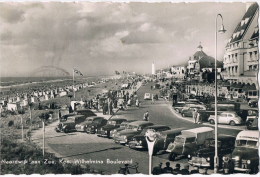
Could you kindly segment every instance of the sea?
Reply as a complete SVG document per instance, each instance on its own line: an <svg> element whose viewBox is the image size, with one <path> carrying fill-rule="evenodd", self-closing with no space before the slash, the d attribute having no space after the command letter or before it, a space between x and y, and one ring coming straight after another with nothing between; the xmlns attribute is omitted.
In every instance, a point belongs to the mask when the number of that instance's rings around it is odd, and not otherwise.
<svg viewBox="0 0 260 177"><path fill-rule="evenodd" d="M0 87L1 89L8 88L12 88L22 86L28 86L32 84L44 83L59 82L67 81L72 80L72 77L1 77L0 80ZM82 76L80 77L75 77L75 81L79 81L94 82L100 79L109 76Z"/></svg>

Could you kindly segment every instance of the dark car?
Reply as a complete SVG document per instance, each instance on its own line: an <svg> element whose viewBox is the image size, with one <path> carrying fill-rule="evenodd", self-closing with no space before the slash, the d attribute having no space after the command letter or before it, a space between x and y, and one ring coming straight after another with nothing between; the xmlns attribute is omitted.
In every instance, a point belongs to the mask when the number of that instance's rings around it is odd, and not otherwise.
<svg viewBox="0 0 260 177"><path fill-rule="evenodd" d="M115 134L116 134L121 131L126 129L128 125L132 122L136 121L138 120L129 120L122 122L119 127L120 128L113 129L115 130L110 131L110 137L112 137L113 138Z"/></svg>
<svg viewBox="0 0 260 177"><path fill-rule="evenodd" d="M103 126L107 124L107 120L105 118L101 118L99 119L95 119L91 124L87 125L86 132L89 133L95 134L97 131L99 129Z"/></svg>
<svg viewBox="0 0 260 177"><path fill-rule="evenodd" d="M214 166L215 146L215 139L207 139L206 141L205 139L204 145L195 152L192 154L188 155L189 162L192 166L196 166L204 168L213 168ZM236 138L232 136L219 135L218 138L218 154L220 162L219 163L221 166L222 162L222 157L232 152L235 146L235 140Z"/></svg>
<svg viewBox="0 0 260 177"><path fill-rule="evenodd" d="M251 107L258 107L258 100L249 100L248 105Z"/></svg>
<svg viewBox="0 0 260 177"><path fill-rule="evenodd" d="M135 149L147 149L148 145L147 147L146 137L145 139L145 134L147 131L148 130L154 130L155 132L159 132L168 130L172 129L168 126L162 125L154 125L144 128L140 134L133 137L128 144L130 148Z"/></svg>
<svg viewBox="0 0 260 177"><path fill-rule="evenodd" d="M258 117L256 118L251 122L251 120L247 125L247 129L250 130L258 130L259 129L258 126Z"/></svg>
<svg viewBox="0 0 260 177"><path fill-rule="evenodd" d="M232 153L228 155L223 157L224 162L223 165L225 166L229 166L229 171L234 172L256 174L259 172L259 156L258 152L259 144L259 132L254 130L245 130L238 133L236 140L235 148ZM227 165L230 164L232 165Z"/></svg>
<svg viewBox="0 0 260 177"><path fill-rule="evenodd" d="M97 116L92 110L88 109L80 109L82 110L77 110L76 109L75 114L80 115L85 115L86 117Z"/></svg>
<svg viewBox="0 0 260 177"><path fill-rule="evenodd" d="M193 115L194 109L199 110L206 110L206 106L202 105L195 105L188 107L184 107L181 112L182 117L192 117Z"/></svg>
<svg viewBox="0 0 260 177"><path fill-rule="evenodd" d="M249 109L247 114L246 121L246 125L249 126L250 126L250 123L251 125L253 121L258 118L258 110L256 109Z"/></svg>
<svg viewBox="0 0 260 177"><path fill-rule="evenodd" d="M57 133L58 132L62 132L67 133L73 131L77 130L76 129L76 124L77 124L81 123L85 121L87 117L84 115L72 115L68 117L67 116L67 121L63 122L61 122L57 125L55 129Z"/></svg>
<svg viewBox="0 0 260 177"><path fill-rule="evenodd" d="M99 129L98 128L97 135L99 136L106 137L110 137L111 133L109 133L115 129L119 128L121 123L126 121L126 119L122 118L112 118L110 119L109 119L106 125L105 125Z"/></svg>
<svg viewBox="0 0 260 177"><path fill-rule="evenodd" d="M89 117L84 121L77 124L76 125L75 127L76 131L86 132L86 130L89 124L91 124L94 120L99 119L103 119L103 117L96 116L93 116Z"/></svg>
<svg viewBox="0 0 260 177"><path fill-rule="evenodd" d="M124 144L126 145L131 140L133 136L140 134L144 128L154 125L153 123L146 121L137 121L130 123L125 130L123 130L115 134L113 138L116 143Z"/></svg>

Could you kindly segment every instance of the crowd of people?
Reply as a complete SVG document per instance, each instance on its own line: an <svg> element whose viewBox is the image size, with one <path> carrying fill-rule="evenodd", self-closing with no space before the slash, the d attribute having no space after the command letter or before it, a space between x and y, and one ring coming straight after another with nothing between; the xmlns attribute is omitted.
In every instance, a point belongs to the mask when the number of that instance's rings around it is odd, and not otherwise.
<svg viewBox="0 0 260 177"><path fill-rule="evenodd" d="M165 167L163 167L163 163L159 163L158 166L154 167L152 173L153 175L168 174L172 174L177 175L179 174L184 175L195 174L199 174L200 172L198 167L193 167L193 169L191 170L189 169L189 165L185 164L182 169L181 166L178 162L175 166L175 168L172 168L170 162L166 162ZM207 174L207 170L206 168L202 174Z"/></svg>

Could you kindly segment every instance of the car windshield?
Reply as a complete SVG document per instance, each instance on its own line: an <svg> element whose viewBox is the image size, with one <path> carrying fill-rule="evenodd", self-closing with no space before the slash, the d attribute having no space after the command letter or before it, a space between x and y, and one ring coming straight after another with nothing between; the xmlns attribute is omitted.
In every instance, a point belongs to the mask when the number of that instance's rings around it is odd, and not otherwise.
<svg viewBox="0 0 260 177"><path fill-rule="evenodd" d="M185 141L185 139L181 137L176 137L174 141L174 142L179 143L184 143Z"/></svg>
<svg viewBox="0 0 260 177"><path fill-rule="evenodd" d="M111 125L116 125L116 121L108 121L108 124Z"/></svg>
<svg viewBox="0 0 260 177"><path fill-rule="evenodd" d="M245 140L237 140L236 142L236 146L239 147L246 147L259 148L257 146L258 142L257 141Z"/></svg>

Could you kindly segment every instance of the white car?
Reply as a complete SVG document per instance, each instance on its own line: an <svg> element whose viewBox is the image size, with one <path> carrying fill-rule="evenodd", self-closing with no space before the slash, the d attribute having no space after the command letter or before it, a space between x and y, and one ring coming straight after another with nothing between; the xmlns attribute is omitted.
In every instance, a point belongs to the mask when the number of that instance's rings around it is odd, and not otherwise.
<svg viewBox="0 0 260 177"><path fill-rule="evenodd" d="M242 121L241 117L240 117L234 112L225 112L221 113L221 114L217 116L218 120L218 123L221 124L228 124L234 126L234 125L238 125L242 123ZM211 115L208 120L211 124L214 124L215 122L215 116L213 115Z"/></svg>
<svg viewBox="0 0 260 177"><path fill-rule="evenodd" d="M144 100L151 100L152 98L151 99L151 94L149 93L145 93L144 96Z"/></svg>

